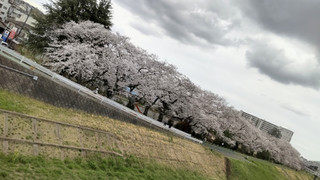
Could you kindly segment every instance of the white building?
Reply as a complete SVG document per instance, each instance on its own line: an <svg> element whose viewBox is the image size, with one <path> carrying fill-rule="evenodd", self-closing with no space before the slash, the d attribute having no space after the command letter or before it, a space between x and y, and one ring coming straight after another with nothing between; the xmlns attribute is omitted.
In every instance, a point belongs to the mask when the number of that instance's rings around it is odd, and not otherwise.
<svg viewBox="0 0 320 180"><path fill-rule="evenodd" d="M278 126L269 122L259 118L255 116L245 112L241 111L241 116L245 118L251 122L251 124L252 124L259 129L267 133L271 132L274 128L279 129L281 133L281 138L279 139L282 139L286 141L290 142L293 135L293 132L287 129L280 126Z"/></svg>
<svg viewBox="0 0 320 180"><path fill-rule="evenodd" d="M36 22L36 20L31 16L29 16L31 11L34 7L22 0L0 0L0 6L1 6L0 10L1 16L0 15L1 26L3 30L9 30L9 31L14 28L17 28L16 35L19 34L19 37L14 39L20 41L27 38L27 31L28 31L33 27Z"/></svg>
<svg viewBox="0 0 320 180"><path fill-rule="evenodd" d="M307 159L303 158L302 157L303 161L303 162L305 166L305 170L310 173L319 177L320 177L320 162L316 161L308 161Z"/></svg>
<svg viewBox="0 0 320 180"><path fill-rule="evenodd" d="M10 29L14 28L13 27L17 28L17 33L19 33L19 39L15 39L19 41L29 38L27 36L28 33L26 32L31 28L35 26L33 25L37 22L36 21L32 16L29 16L29 15L34 7L22 0L12 0L12 5L8 13L8 22L7 27ZM20 30L23 29L22 31Z"/></svg>
<svg viewBox="0 0 320 180"><path fill-rule="evenodd" d="M9 3L9 0L0 0L0 20L1 22L5 22L7 20L8 12L11 6L11 3Z"/></svg>

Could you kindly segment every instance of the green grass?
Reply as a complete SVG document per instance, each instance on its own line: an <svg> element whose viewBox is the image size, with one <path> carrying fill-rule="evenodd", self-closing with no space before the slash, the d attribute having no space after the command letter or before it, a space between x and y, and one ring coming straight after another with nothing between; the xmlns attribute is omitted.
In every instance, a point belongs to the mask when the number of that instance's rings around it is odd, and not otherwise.
<svg viewBox="0 0 320 180"><path fill-rule="evenodd" d="M25 47L21 46L20 46L15 50L18 52L22 55L40 64L44 62L44 60L41 53L35 50L29 49Z"/></svg>
<svg viewBox="0 0 320 180"><path fill-rule="evenodd" d="M15 93L10 92L6 90L0 88L0 108L3 109L20 113L27 114L33 116L51 119L61 119L58 117L65 116L74 116L74 112L82 115L91 116L82 111L73 110L62 108L56 107L52 105L36 100L27 96L25 96Z"/></svg>
<svg viewBox="0 0 320 180"><path fill-rule="evenodd" d="M266 163L254 161L251 163L241 161L232 159L230 159L231 163L231 173L230 178L232 179L236 179L243 180L241 179L252 180L268 180L275 179L279 180L286 179L286 177L282 174L273 166Z"/></svg>
<svg viewBox="0 0 320 180"><path fill-rule="evenodd" d="M27 109L25 101L23 101L24 97L19 95L15 95L13 94L8 92L1 89L0 90L0 108L12 111L23 113L27 112L28 108Z"/></svg>
<svg viewBox="0 0 320 180"><path fill-rule="evenodd" d="M57 159L49 159L42 157L37 157L25 156L18 154L10 154L8 155L0 154L0 179L82 179L207 179L202 174L195 172L191 172L185 169L178 169L155 162L151 162L131 156L129 158L113 157L102 158L97 156L89 158L77 158L73 160L69 159L65 159L64 161ZM51 113L45 113L47 118L57 119L56 116L60 117L59 113L67 116L72 113L65 109L61 108L57 108L24 96L13 93L0 89L0 108L8 110L37 116L39 114L43 114L43 111ZM27 136L26 139L33 138Z"/></svg>
<svg viewBox="0 0 320 180"><path fill-rule="evenodd" d="M43 157L34 157L24 156L17 154L11 154L7 156L0 154L0 179L206 179L203 175L183 169L170 168L170 162L166 165L160 164L141 159L130 157L126 159L112 157L106 158L94 157L85 159L81 158L77 158L73 160L67 159L63 161L56 159L47 159ZM8 110L45 118L54 120L58 119L63 122L83 125L91 127L101 127L110 122L97 116L84 113L84 112L58 108L30 98L0 89L0 108ZM250 158L251 163L230 159L230 179L263 180L275 179L279 180L283 179L312 180L312 177L304 172L299 172L261 160ZM221 154L212 151L211 155L218 158L223 158ZM166 141L173 142L173 137L167 136ZM25 139L32 139L32 137L26 135ZM121 129L116 129L109 132L115 132ZM219 169L218 166L210 170ZM112 122L114 125L119 123ZM218 165L224 166L223 163ZM224 177L219 178L224 180Z"/></svg>
<svg viewBox="0 0 320 180"><path fill-rule="evenodd" d="M280 165L273 164L269 162L261 160L250 158L251 163L241 161L232 159L230 159L231 163L231 170L230 179L233 180L240 180L244 179L249 180L271 180L276 179L276 180L301 179L312 179L312 176L304 172L299 171L295 171L293 170ZM278 170L281 169L283 170Z"/></svg>
<svg viewBox="0 0 320 180"><path fill-rule="evenodd" d="M166 166L151 162L131 156L127 158L117 157L101 157L97 155L87 158L77 158L73 160L69 159L62 160L56 159L50 159L40 156L34 157L28 156L24 156L17 154L10 154L8 155L0 154L0 179L167 179L207 179L198 173L182 170L184 169L174 169Z"/></svg>

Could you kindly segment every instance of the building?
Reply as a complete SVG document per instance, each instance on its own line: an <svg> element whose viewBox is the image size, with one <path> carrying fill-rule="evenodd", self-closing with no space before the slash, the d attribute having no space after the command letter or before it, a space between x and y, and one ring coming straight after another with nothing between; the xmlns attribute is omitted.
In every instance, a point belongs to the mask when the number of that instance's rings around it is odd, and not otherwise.
<svg viewBox="0 0 320 180"><path fill-rule="evenodd" d="M11 6L11 3L9 3L9 0L0 0L0 20L1 22L5 22L7 20L8 12Z"/></svg>
<svg viewBox="0 0 320 180"><path fill-rule="evenodd" d="M34 7L22 0L0 0L0 7L1 5L0 12L1 12L0 19L1 22L0 25L2 29L1 31L7 30L10 31L13 29L16 29L15 41L13 42L18 43L28 38L28 31L33 27L36 22L36 20L31 16L30 15L32 10L36 10ZM18 37L16 36L19 35Z"/></svg>
<svg viewBox="0 0 320 180"><path fill-rule="evenodd" d="M316 161L308 161L307 159L303 158L302 158L305 168L306 171L316 176L320 177L320 162Z"/></svg>
<svg viewBox="0 0 320 180"><path fill-rule="evenodd" d="M290 142L293 135L293 132L287 129L280 126L278 126L267 121L250 114L245 112L241 111L241 116L250 121L251 123L252 124L259 129L267 133L269 133L275 129L277 129L281 132L281 136L280 139L282 139L286 141Z"/></svg>

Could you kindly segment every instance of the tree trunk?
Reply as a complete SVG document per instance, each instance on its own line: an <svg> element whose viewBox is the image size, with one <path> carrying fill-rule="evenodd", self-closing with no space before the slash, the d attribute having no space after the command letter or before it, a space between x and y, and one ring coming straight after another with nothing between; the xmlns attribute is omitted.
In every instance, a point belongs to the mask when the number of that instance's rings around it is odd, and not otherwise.
<svg viewBox="0 0 320 180"><path fill-rule="evenodd" d="M145 109L143 114L147 116L149 109L161 98L157 97L152 103L151 105L147 106L145 106Z"/></svg>
<svg viewBox="0 0 320 180"><path fill-rule="evenodd" d="M112 98L114 94L112 90L108 89L106 94L107 96L107 98L112 99Z"/></svg>
<svg viewBox="0 0 320 180"><path fill-rule="evenodd" d="M163 121L164 113L165 112L160 112L159 116L158 117L158 121L161 122Z"/></svg>
<svg viewBox="0 0 320 180"><path fill-rule="evenodd" d="M129 97L129 101L127 105L126 106L131 109L134 110L134 108L135 98L133 97Z"/></svg>
<svg viewBox="0 0 320 180"><path fill-rule="evenodd" d="M152 106L145 106L145 109L143 113L146 117L148 114L148 112L151 107Z"/></svg>

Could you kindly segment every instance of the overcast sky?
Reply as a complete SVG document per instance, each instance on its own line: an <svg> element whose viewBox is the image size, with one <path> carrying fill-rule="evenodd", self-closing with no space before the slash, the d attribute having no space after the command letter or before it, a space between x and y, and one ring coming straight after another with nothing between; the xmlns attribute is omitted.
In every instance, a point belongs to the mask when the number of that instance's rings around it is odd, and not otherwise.
<svg viewBox="0 0 320 180"><path fill-rule="evenodd" d="M320 14L320 0L239 0L235 1L219 0L113 0L113 30L129 37L134 44L143 48L154 54L158 55L161 59L177 66L179 71L189 77L194 83L223 97L238 110L243 110L280 126L291 129L294 133L291 143L306 159L320 161L320 109L320 59L319 55L320 45L320 22L318 18ZM49 0L25 0L36 6Z"/></svg>

